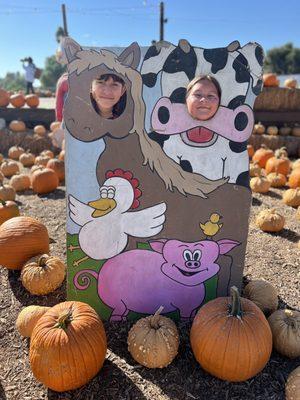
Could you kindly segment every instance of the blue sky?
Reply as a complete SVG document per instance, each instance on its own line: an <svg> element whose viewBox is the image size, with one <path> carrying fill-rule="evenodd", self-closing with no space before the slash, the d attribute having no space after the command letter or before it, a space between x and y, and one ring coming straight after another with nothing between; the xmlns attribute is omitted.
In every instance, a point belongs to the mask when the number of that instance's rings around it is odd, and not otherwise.
<svg viewBox="0 0 300 400"><path fill-rule="evenodd" d="M300 0L287 0L281 5L273 0L256 0L245 2L238 0L216 0L212 1L192 0L165 0L165 17L169 19L165 26L165 39L176 44L180 38L187 38L191 44L207 48L224 46L234 40L239 40L242 46L250 41L258 41L265 50L292 41L295 47L300 47L299 21L300 11ZM135 40L141 45L149 45L152 39L159 39L159 0L102 0L95 1L65 0L69 35L83 46L126 46ZM55 39L55 33L58 26L62 26L61 1L53 0L0 0L0 78L8 71L22 71L20 59L30 55L38 67L43 68L46 57L55 53L57 46Z"/></svg>

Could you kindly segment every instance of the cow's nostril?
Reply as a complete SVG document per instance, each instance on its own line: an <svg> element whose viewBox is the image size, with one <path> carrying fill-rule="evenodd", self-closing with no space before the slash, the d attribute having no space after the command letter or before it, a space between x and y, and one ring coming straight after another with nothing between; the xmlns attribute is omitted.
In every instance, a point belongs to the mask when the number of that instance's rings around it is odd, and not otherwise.
<svg viewBox="0 0 300 400"><path fill-rule="evenodd" d="M165 124L169 121L170 117L170 114L168 108L164 106L161 106L158 110L158 117L159 121L163 124Z"/></svg>
<svg viewBox="0 0 300 400"><path fill-rule="evenodd" d="M241 131L242 131L247 127L248 123L248 117L246 113L244 112L239 112L236 116L234 122L234 123L236 130Z"/></svg>

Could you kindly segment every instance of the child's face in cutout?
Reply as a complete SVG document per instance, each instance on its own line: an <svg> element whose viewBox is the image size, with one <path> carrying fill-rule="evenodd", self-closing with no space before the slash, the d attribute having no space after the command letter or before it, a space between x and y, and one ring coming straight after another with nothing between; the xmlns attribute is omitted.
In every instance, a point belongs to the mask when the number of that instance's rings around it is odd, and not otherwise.
<svg viewBox="0 0 300 400"><path fill-rule="evenodd" d="M124 93L126 89L122 83L114 81L112 77L110 77L106 80L97 80L93 81L92 86L92 95L96 102L99 109L101 113L107 113L112 112L113 107L118 103L121 97Z"/></svg>
<svg viewBox="0 0 300 400"><path fill-rule="evenodd" d="M194 119L201 120L207 120L213 117L218 109L220 100L218 92L216 87L210 80L204 79L195 84L191 89L186 99L187 108L189 113Z"/></svg>

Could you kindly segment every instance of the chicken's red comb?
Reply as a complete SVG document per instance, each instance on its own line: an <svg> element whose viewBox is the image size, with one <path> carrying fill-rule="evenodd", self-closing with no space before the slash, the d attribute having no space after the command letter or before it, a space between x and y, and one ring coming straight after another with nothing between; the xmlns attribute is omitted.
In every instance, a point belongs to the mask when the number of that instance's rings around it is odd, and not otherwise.
<svg viewBox="0 0 300 400"><path fill-rule="evenodd" d="M109 170L105 173L105 177L106 179L115 177L119 177L127 180L131 185L133 189L134 193L134 197L133 202L130 208L134 209L140 206L140 202L138 199L142 194L141 190L138 188L139 184L139 180L138 179L133 177L133 175L131 171L125 171L119 168L113 171Z"/></svg>

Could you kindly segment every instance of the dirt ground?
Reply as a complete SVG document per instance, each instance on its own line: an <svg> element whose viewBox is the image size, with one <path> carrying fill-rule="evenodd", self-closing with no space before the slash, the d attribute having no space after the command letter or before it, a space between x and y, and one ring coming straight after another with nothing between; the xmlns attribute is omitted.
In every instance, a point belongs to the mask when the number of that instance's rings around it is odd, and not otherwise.
<svg viewBox="0 0 300 400"><path fill-rule="evenodd" d="M51 295L39 297L30 295L21 284L19 271L8 271L0 266L0 399L37 400L46 399L121 400L185 400L201 399L222 400L283 400L285 382L289 373L300 364L300 360L290 360L281 356L274 351L269 362L262 372L253 378L241 383L230 383L216 379L201 369L193 356L189 342L190 323L178 323L181 341L179 353L171 365L164 369L150 370L140 366L131 357L127 350L127 334L131 324L105 323L108 341L108 352L103 368L89 384L75 391L59 393L47 389L34 378L31 372L29 362L29 340L21 338L15 327L15 322L18 314L25 306L36 304L49 306L65 300L65 285ZM271 282L279 291L281 308L300 309L299 289L300 275L300 249L296 247L299 240L299 222L295 217L296 210L283 204L281 198L283 190L273 189L266 195L255 194L253 198L250 221L249 236L244 273L245 279L264 278ZM22 214L36 217L47 225L51 239L51 253L65 259L65 187L61 186L55 192L45 196L37 196L30 191L17 196ZM254 220L257 212L268 207L278 207L286 218L286 228L279 234L267 234L260 231L255 227Z"/></svg>

